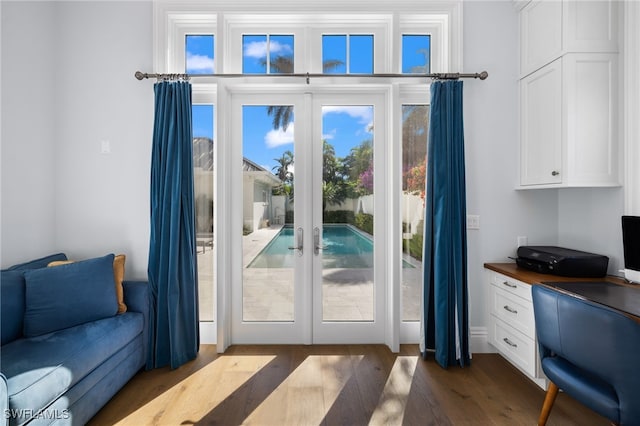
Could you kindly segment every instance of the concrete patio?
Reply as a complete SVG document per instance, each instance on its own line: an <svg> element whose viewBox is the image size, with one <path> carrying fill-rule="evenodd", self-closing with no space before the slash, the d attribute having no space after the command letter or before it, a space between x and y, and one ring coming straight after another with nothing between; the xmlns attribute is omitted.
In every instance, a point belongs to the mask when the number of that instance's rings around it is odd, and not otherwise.
<svg viewBox="0 0 640 426"><path fill-rule="evenodd" d="M247 267L251 262L278 233L283 225L274 225L268 228L259 229L243 237L243 317L245 321L292 321L294 297L293 268L265 268ZM322 270L323 319L327 321L373 321L373 268L336 268ZM204 251L198 250L200 321L212 321L215 317L215 298L213 285L215 248L207 247ZM402 319L406 321L420 320L421 280L421 263L405 255L405 260L415 268L403 268L402 299L403 306Z"/></svg>

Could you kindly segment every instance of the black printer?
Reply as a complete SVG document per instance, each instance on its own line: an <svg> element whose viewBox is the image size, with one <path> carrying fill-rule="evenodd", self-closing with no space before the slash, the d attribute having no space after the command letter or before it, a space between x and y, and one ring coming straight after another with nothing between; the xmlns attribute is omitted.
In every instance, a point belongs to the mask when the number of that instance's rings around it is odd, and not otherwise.
<svg viewBox="0 0 640 426"><path fill-rule="evenodd" d="M606 274L609 260L606 256L579 251L560 247L550 246L520 246L517 250L517 257L516 262L518 266L540 273L571 277L604 277Z"/></svg>

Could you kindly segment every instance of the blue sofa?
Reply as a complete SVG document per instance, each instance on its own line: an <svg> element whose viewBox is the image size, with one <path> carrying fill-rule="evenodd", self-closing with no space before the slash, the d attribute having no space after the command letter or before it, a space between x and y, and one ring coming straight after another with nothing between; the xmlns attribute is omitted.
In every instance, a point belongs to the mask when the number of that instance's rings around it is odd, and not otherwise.
<svg viewBox="0 0 640 426"><path fill-rule="evenodd" d="M147 283L142 281L123 281L125 312L119 314L114 280L113 255L54 267L46 267L51 261L67 259L64 254L55 254L1 271L0 291L0 339L0 412L8 425L65 424L82 425L97 413L145 364L147 352L147 331L149 307Z"/></svg>

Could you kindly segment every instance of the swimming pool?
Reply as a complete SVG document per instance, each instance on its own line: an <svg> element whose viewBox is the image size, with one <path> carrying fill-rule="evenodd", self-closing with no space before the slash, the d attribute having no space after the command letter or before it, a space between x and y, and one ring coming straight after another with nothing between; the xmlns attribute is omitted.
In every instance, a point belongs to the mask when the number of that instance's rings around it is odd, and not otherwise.
<svg viewBox="0 0 640 426"><path fill-rule="evenodd" d="M324 225L323 227L323 239L322 244L324 248L322 252L322 260L323 268L329 269L336 268L373 268L373 243L370 238L349 225ZM288 250L294 243L294 229L286 225L251 262L247 267L252 268L293 268L295 250ZM403 267L414 267L404 260Z"/></svg>

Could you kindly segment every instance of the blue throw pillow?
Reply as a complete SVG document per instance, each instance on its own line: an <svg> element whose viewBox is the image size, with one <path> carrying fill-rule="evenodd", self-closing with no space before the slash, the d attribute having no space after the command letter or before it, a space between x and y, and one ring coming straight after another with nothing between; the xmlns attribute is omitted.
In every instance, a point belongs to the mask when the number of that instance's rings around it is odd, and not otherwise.
<svg viewBox="0 0 640 426"><path fill-rule="evenodd" d="M29 338L88 322L116 315L118 308L115 290L113 266L114 255L110 254L106 256L49 268L36 269L25 272L26 292L26 308L24 318L24 335Z"/></svg>
<svg viewBox="0 0 640 426"><path fill-rule="evenodd" d="M67 256L63 253L57 253L27 262L20 264L14 265L7 269L10 271L19 270L23 271L32 269L45 268L50 262L54 261L67 260Z"/></svg>
<svg viewBox="0 0 640 426"><path fill-rule="evenodd" d="M5 344L22 337L23 329L23 321L25 309L25 286L24 271L15 270L17 271L2 271L0 277L0 344Z"/></svg>

